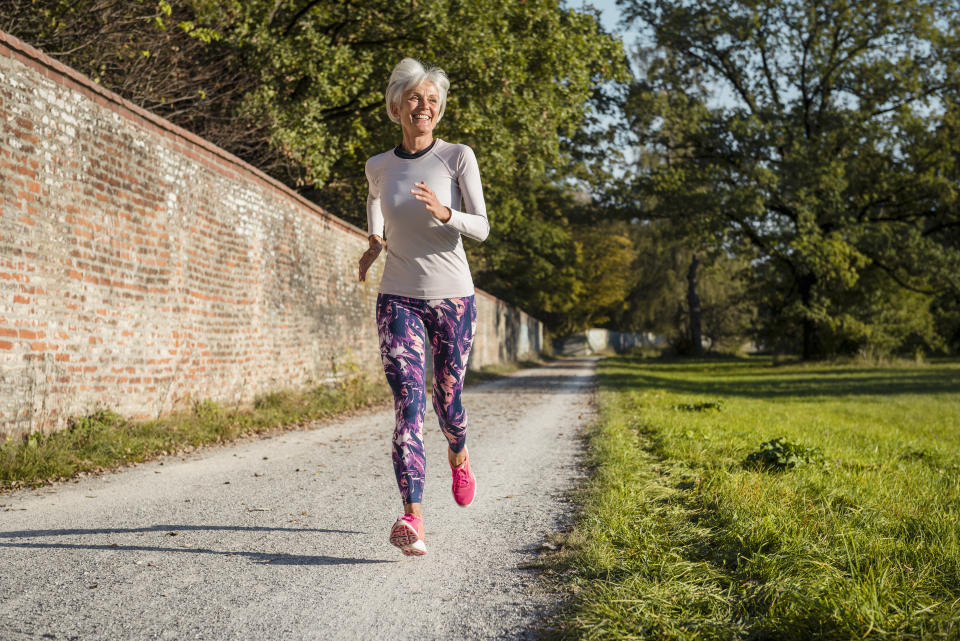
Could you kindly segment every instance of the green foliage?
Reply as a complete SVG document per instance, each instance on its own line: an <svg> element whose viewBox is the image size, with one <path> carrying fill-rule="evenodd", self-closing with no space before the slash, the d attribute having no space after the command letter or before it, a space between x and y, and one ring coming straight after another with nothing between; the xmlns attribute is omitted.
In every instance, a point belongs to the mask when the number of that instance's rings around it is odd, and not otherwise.
<svg viewBox="0 0 960 641"><path fill-rule="evenodd" d="M193 409L195 415L201 422L216 422L220 421L223 415L222 409L218 403L208 399L204 399L196 402Z"/></svg>
<svg viewBox="0 0 960 641"><path fill-rule="evenodd" d="M493 294L511 301L546 324L550 331L560 335L592 327L616 325L627 306L624 292L635 285L635 276L632 269L635 250L628 225L615 220L587 222L597 214L589 197L569 187L545 185L532 195L525 222L519 221L505 234L488 239L483 251L474 253L471 265L478 285Z"/></svg>
<svg viewBox="0 0 960 641"><path fill-rule="evenodd" d="M73 418L69 421L68 430L74 435L75 441L79 444L87 443L102 437L108 431L124 424L124 418L111 410L99 409L88 415ZM33 434L29 439L33 440Z"/></svg>
<svg viewBox="0 0 960 641"><path fill-rule="evenodd" d="M655 45L639 54L643 72L632 89L626 112L648 160L636 169L630 197L641 201L640 216L670 219L690 228L692 243L722 248L736 238L749 242L757 253L755 264L765 342L795 349L810 358L846 349L913 349L918 342L932 349L942 345L930 306L938 295L956 299L960 291L956 159L960 149L957 97L960 86L960 13L950 0L914 0L896 3L761 1L626 0L627 15L650 28ZM904 319L912 319L909 331L900 330Z"/></svg>
<svg viewBox="0 0 960 641"><path fill-rule="evenodd" d="M674 409L683 411L702 412L711 410L722 411L723 407L723 400L716 400L718 401L691 403L684 403L673 405Z"/></svg>
<svg viewBox="0 0 960 641"><path fill-rule="evenodd" d="M574 135L585 119L591 97L605 80L624 79L625 67L619 41L601 32L594 15L561 7L555 0L516 3L500 0L465 3L455 0L408 4L384 1L306 3L301 0L270 0L234 1L191 0L197 23L218 32L221 45L238 52L258 77L257 87L244 95L239 112L245 120L264 124L272 146L288 158L291 165L279 176L316 198L335 214L362 225L366 185L363 173L365 158L398 144L399 128L386 117L382 96L391 67L408 55L445 68L451 80L447 111L436 134L475 147L483 176L494 229L504 231L525 218L525 200L516 190L536 184L567 162L560 143Z"/></svg>
<svg viewBox="0 0 960 641"><path fill-rule="evenodd" d="M782 437L777 437L760 445L759 449L747 455L744 461L744 466L765 470L780 471L798 466L803 464L819 462L822 458L822 453L815 448L806 447L789 441Z"/></svg>
<svg viewBox="0 0 960 641"><path fill-rule="evenodd" d="M738 351L750 335L757 305L753 302L749 283L754 271L749 258L753 255L749 247L738 247L734 250L705 251L692 240L689 229L664 220L635 220L628 225L627 234L632 244L632 259L628 267L621 269L627 280L623 305L611 311L612 321L610 327L626 331L650 332L667 337L675 352L684 352L689 316L686 274L694 252L700 256L702 263L697 272L697 289L699 294L703 335L712 351Z"/></svg>
<svg viewBox="0 0 960 641"><path fill-rule="evenodd" d="M580 250L579 279L588 286L579 303L579 314L573 317L573 322L580 329L605 326L626 308L625 294L635 282L629 268L635 255L632 242L625 227L608 224L579 228L576 237Z"/></svg>

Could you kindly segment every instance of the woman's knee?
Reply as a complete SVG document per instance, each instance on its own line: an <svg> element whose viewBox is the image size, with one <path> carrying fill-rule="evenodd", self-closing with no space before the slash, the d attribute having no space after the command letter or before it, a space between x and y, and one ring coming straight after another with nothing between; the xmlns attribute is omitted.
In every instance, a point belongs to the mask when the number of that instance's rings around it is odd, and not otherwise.
<svg viewBox="0 0 960 641"><path fill-rule="evenodd" d="M466 424L466 413L458 397L447 402L438 401L435 394L433 405L434 410L442 427L444 428L463 429Z"/></svg>

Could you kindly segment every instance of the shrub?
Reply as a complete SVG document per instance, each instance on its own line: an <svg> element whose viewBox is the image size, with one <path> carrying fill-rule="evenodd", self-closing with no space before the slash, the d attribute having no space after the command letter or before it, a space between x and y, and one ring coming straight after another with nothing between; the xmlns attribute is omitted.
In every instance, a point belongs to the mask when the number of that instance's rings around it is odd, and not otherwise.
<svg viewBox="0 0 960 641"><path fill-rule="evenodd" d="M818 449L806 447L786 440L782 436L763 443L758 450L749 454L744 461L744 466L771 471L780 471L808 463L816 463L822 460L822 454Z"/></svg>

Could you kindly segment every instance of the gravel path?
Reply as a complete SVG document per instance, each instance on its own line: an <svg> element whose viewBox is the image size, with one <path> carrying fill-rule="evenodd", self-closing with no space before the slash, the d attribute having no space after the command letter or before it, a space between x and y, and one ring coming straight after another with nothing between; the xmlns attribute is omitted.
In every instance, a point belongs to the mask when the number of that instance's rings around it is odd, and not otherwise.
<svg viewBox="0 0 960 641"><path fill-rule="evenodd" d="M467 389L464 401L471 418L468 441L479 494L471 508L459 508L452 500L444 439L429 412L425 430L428 475L424 497L427 557L405 557L387 542L389 528L401 509L389 455L392 409L319 424L315 427L142 465L119 472L51 487L0 495L0 639L176 639L526 639L556 601L522 565L532 560L547 534L561 528L569 510L561 495L580 479L578 430L593 416L594 358L567 360Z"/></svg>

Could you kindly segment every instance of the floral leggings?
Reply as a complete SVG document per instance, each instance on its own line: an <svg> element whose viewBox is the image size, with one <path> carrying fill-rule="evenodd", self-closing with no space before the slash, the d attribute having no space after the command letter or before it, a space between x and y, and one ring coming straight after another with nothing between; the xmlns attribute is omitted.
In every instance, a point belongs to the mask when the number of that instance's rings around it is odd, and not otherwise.
<svg viewBox="0 0 960 641"><path fill-rule="evenodd" d="M434 364L433 406L451 450L456 453L465 448L467 417L460 398L476 324L476 309L474 296L433 300L426 300L381 293L377 301L377 319L382 360L387 380L394 394L396 419L392 458L398 486L404 503L421 503L425 472L425 458L422 437L422 430L426 401L425 378L425 340L429 337Z"/></svg>

